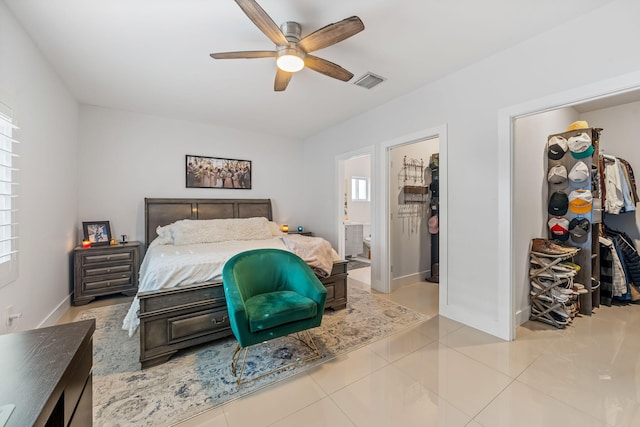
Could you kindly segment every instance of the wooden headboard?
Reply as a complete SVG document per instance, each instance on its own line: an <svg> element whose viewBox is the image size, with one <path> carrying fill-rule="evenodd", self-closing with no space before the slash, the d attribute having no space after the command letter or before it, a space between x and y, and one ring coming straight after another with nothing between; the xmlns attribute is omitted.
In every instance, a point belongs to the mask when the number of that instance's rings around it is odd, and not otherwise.
<svg viewBox="0 0 640 427"><path fill-rule="evenodd" d="M156 227L166 225L182 219L198 219L202 220L211 219L240 218L265 217L272 221L272 208L270 199L213 199L165 198L145 198L145 243L147 247L157 235Z"/></svg>

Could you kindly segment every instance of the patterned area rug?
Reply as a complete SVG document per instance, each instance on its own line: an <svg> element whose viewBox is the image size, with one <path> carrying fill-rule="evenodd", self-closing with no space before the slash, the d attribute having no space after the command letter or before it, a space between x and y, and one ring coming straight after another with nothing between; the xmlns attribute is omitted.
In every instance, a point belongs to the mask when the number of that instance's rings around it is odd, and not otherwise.
<svg viewBox="0 0 640 427"><path fill-rule="evenodd" d="M168 426L296 374L325 361L426 320L427 316L358 289L349 289L349 302L346 309L335 312L328 310L323 317L322 326L310 331L323 357L316 360L263 377L238 388L230 370L230 360L237 341L232 337L180 352L164 364L141 371L139 361L139 336L128 337L128 333L120 328L129 304L90 309L77 316L76 321L95 317L97 325L94 337L93 399L94 426ZM245 371L245 378L257 377L275 367L286 365L297 358L306 356L309 350L295 339L284 337L250 348Z"/></svg>

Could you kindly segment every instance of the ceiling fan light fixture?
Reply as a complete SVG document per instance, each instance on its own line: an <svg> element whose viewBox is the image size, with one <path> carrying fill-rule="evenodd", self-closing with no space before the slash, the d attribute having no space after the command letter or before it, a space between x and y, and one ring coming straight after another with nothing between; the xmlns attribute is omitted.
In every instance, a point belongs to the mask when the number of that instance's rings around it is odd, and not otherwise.
<svg viewBox="0 0 640 427"><path fill-rule="evenodd" d="M291 48L285 48L278 51L278 56L276 61L278 68L284 71L293 73L302 70L304 67L304 60L302 54L297 49Z"/></svg>

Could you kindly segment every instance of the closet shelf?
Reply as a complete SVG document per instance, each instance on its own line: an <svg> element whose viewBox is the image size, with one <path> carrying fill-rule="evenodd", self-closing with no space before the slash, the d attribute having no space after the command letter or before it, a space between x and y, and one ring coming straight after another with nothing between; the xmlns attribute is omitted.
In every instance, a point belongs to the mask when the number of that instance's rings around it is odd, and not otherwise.
<svg viewBox="0 0 640 427"><path fill-rule="evenodd" d="M404 204L423 204L428 202L428 187L424 186L403 186L404 200Z"/></svg>
<svg viewBox="0 0 640 427"><path fill-rule="evenodd" d="M428 192L428 187L424 186L404 186L403 189L404 193L411 194L427 194Z"/></svg>

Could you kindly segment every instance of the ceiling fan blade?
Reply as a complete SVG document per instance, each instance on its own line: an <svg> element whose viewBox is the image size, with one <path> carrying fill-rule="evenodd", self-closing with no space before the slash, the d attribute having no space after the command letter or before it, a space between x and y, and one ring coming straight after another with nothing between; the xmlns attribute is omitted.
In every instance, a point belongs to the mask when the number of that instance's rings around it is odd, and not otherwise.
<svg viewBox="0 0 640 427"><path fill-rule="evenodd" d="M307 55L304 60L305 66L315 71L333 78L344 81L349 81L353 76L353 74L340 66L334 63L312 55Z"/></svg>
<svg viewBox="0 0 640 427"><path fill-rule="evenodd" d="M276 57L276 51L237 51L235 52L225 52L213 53L209 55L215 59L248 59L259 58Z"/></svg>
<svg viewBox="0 0 640 427"><path fill-rule="evenodd" d="M286 88L292 77L293 73L287 72L282 70L278 68L277 71L274 84L274 91L284 91Z"/></svg>
<svg viewBox="0 0 640 427"><path fill-rule="evenodd" d="M299 42L299 46L303 48L307 52L312 52L330 46L348 38L356 34L364 29L364 25L358 16L352 16L336 23L330 24L308 35Z"/></svg>
<svg viewBox="0 0 640 427"><path fill-rule="evenodd" d="M277 45L287 45L288 41L283 33L271 18L257 2L253 0L235 0L236 2L245 13L252 21L271 41Z"/></svg>

